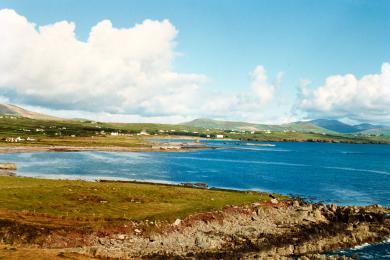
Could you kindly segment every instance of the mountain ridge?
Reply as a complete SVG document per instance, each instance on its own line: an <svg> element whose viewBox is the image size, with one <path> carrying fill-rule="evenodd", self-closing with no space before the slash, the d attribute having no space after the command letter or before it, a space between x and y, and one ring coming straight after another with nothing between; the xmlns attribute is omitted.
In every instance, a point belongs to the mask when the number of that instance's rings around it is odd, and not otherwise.
<svg viewBox="0 0 390 260"><path fill-rule="evenodd" d="M0 114L3 115L17 116L40 120L64 120L64 119L57 117L40 113L27 110L18 106L10 104L0 104Z"/></svg>

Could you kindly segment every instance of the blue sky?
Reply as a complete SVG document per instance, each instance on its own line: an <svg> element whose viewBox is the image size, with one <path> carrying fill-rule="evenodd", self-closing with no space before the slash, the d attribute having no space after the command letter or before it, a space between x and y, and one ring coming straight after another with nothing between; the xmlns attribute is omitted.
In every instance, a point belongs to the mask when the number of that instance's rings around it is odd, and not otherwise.
<svg viewBox="0 0 390 260"><path fill-rule="evenodd" d="M272 105L279 115L291 115L298 118L318 116L329 117L338 117L358 121L373 121L388 122L389 117L378 117L376 112L366 119L361 116L367 106L362 108L358 115L349 116L347 112L341 113L338 108L343 104L333 105L338 111L327 114L328 110L316 108L314 100L309 107L297 112L293 110L299 102L297 97L302 79L311 81L309 89L315 89L323 86L327 89L332 88L323 85L327 78L334 75L352 74L358 79L366 75L375 74L381 75L381 66L390 60L390 1L339 0L335 1L256 1L252 0L240 1L215 0L203 1L175 0L166 1L29 1L0 0L0 8L12 9L29 21L38 25L45 25L64 20L74 22L76 26L75 31L78 41L87 41L91 27L108 18L115 28L131 28L147 19L161 21L167 18L178 32L174 40L177 44L174 50L177 56L172 60L173 71L180 73L192 73L204 75L208 78L202 85L202 89L234 94L248 88L253 80L251 74L258 65L264 66L271 85L280 71L284 75L277 88L277 97L283 97L283 101ZM382 87L386 95L389 91L387 85ZM37 104L27 102L25 97L22 102L31 105ZM352 104L351 109L357 109L358 104ZM315 93L311 93L311 100L315 99ZM45 108L43 103L38 105Z"/></svg>

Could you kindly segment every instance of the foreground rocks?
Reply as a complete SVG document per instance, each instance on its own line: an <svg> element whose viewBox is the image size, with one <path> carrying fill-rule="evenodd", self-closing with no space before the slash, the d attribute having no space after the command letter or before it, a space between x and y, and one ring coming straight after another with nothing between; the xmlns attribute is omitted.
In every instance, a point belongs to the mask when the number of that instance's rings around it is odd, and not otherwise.
<svg viewBox="0 0 390 260"><path fill-rule="evenodd" d="M14 163L0 163L0 170L16 170L17 168L16 164Z"/></svg>
<svg viewBox="0 0 390 260"><path fill-rule="evenodd" d="M67 250L92 257L129 259L142 257L151 258L172 258L235 259L239 258L246 259L289 259L293 257L303 259L348 259L343 257L335 257L325 256L320 254L332 250L351 247L365 243L380 242L390 235L390 220L386 216L390 210L379 206L357 207L342 207L334 205L321 205L303 204L297 201L276 204L268 203L258 203L245 207L226 207L223 211L199 214L191 216L183 220L178 220L164 229L157 231L148 231L141 228L130 234L118 234L93 238L90 246Z"/></svg>
<svg viewBox="0 0 390 260"><path fill-rule="evenodd" d="M0 176L14 176L16 175L14 171L18 168L17 167L16 164L12 163L0 163Z"/></svg>

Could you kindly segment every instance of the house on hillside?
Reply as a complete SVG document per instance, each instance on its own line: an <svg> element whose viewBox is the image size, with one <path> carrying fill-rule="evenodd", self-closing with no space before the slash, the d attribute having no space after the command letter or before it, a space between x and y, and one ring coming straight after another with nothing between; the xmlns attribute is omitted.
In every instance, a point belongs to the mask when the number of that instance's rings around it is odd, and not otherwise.
<svg viewBox="0 0 390 260"><path fill-rule="evenodd" d="M136 135L150 135L146 130L142 130L139 134Z"/></svg>
<svg viewBox="0 0 390 260"><path fill-rule="evenodd" d="M225 136L221 134L217 134L216 137L218 139L223 139L224 137Z"/></svg>

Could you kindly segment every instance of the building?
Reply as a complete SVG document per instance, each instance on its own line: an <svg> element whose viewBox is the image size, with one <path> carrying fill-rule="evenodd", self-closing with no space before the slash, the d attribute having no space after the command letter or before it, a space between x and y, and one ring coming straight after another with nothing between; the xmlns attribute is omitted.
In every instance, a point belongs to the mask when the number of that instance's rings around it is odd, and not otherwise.
<svg viewBox="0 0 390 260"><path fill-rule="evenodd" d="M141 132L136 135L150 135L146 130L142 130Z"/></svg>
<svg viewBox="0 0 390 260"><path fill-rule="evenodd" d="M225 136L221 134L217 134L216 137L218 139L223 139L224 137Z"/></svg>

